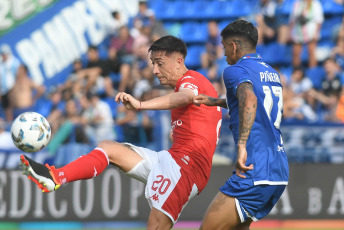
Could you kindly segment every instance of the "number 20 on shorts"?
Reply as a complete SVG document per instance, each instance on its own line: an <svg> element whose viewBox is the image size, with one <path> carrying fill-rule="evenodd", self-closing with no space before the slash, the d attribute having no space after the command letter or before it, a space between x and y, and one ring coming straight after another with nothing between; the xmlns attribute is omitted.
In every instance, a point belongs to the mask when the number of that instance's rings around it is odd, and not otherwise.
<svg viewBox="0 0 344 230"><path fill-rule="evenodd" d="M165 177L161 175L157 175L157 180L154 181L152 185L151 189L158 192L161 195L165 194L168 189L169 188L171 184L171 180L167 178L163 178Z"/></svg>

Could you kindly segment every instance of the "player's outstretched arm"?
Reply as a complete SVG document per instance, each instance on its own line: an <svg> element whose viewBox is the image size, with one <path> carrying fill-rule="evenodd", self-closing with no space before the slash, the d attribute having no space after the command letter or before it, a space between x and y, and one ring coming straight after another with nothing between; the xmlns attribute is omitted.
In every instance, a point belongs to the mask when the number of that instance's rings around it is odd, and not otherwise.
<svg viewBox="0 0 344 230"><path fill-rule="evenodd" d="M115 96L115 100L117 103L122 102L127 109L130 110L139 110L141 106L141 102L136 99L132 96L131 95L124 92L120 92Z"/></svg>
<svg viewBox="0 0 344 230"><path fill-rule="evenodd" d="M194 96L194 92L189 89L183 89L178 92L174 92L146 101L141 102L136 99L129 94L122 92L118 93L115 98L116 103L122 102L128 110L134 110L132 109L141 110L169 110L184 106L191 104Z"/></svg>
<svg viewBox="0 0 344 230"><path fill-rule="evenodd" d="M248 83L243 83L239 85L237 92L237 96L239 103L239 131L238 150L238 154L236 166L236 174L240 177L244 178L246 177L242 174L253 169L253 164L247 166L245 165L247 158L246 144L252 127L256 116L257 103L257 99L254 93L252 84Z"/></svg>
<svg viewBox="0 0 344 230"><path fill-rule="evenodd" d="M195 96L193 99L193 103L198 106L200 106L202 104L209 106L219 106L223 108L227 108L227 106L226 99L218 98L211 97L203 94L202 94Z"/></svg>

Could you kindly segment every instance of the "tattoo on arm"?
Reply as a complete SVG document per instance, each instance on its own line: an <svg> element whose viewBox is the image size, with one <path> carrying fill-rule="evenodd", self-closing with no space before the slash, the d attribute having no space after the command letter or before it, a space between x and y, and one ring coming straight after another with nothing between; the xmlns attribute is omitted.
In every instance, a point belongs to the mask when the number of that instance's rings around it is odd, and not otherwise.
<svg viewBox="0 0 344 230"><path fill-rule="evenodd" d="M238 144L246 144L248 138L253 124L256 116L257 100L252 100L252 96L251 98L250 95L254 94L253 88L252 84L248 83L243 83L239 85L237 92L237 97L239 101L239 139Z"/></svg>
<svg viewBox="0 0 344 230"><path fill-rule="evenodd" d="M227 108L227 104L225 99L219 98L217 98L209 97L209 101L214 105L219 106L225 108Z"/></svg>

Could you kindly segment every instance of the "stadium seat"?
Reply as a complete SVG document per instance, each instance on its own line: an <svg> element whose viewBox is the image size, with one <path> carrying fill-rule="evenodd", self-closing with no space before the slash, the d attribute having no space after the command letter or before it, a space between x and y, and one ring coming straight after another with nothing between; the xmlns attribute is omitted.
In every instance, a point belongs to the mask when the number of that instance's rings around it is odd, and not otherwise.
<svg viewBox="0 0 344 230"><path fill-rule="evenodd" d="M215 1L199 0L198 1L194 1L194 2L193 6L195 10L194 19L197 20L209 20L217 18L216 14L216 10L214 6Z"/></svg>
<svg viewBox="0 0 344 230"><path fill-rule="evenodd" d="M274 42L275 43L271 43L264 45L263 45L256 51L260 51L261 54L263 58L268 64L273 65L286 65L291 63L291 59L292 53L291 48L289 45L285 45Z"/></svg>
<svg viewBox="0 0 344 230"><path fill-rule="evenodd" d="M319 89L321 88L321 83L324 78L325 78L326 74L324 68L321 66L316 67L307 69L305 73L308 78L312 81L313 85L314 88Z"/></svg>
<svg viewBox="0 0 344 230"><path fill-rule="evenodd" d="M206 23L190 22L186 22L182 24L182 25L180 33L181 33L181 39L182 39L187 43L205 43L208 37L208 32L207 25Z"/></svg>
<svg viewBox="0 0 344 230"><path fill-rule="evenodd" d="M333 0L320 0L321 3L323 7L324 14L327 15L342 15L344 12L343 6L342 5L338 3Z"/></svg>
<svg viewBox="0 0 344 230"><path fill-rule="evenodd" d="M281 67L279 71L279 72L289 79L290 79L293 71L293 67L289 65L286 66L282 67Z"/></svg>
<svg viewBox="0 0 344 230"><path fill-rule="evenodd" d="M247 0L234 1L236 0L232 1L232 4L228 4L230 1L229 2L225 1L221 1L223 5L222 11L219 11L223 13L222 16L225 18L236 18L248 16L252 11L251 7L253 6L248 3L251 3Z"/></svg>
<svg viewBox="0 0 344 230"><path fill-rule="evenodd" d="M284 0L280 9L281 14L284 15L289 15L291 13L293 6L293 5L296 0L285 0L285 2Z"/></svg>
<svg viewBox="0 0 344 230"><path fill-rule="evenodd" d="M187 67L192 68L196 68L200 67L201 63L201 53L205 51L205 47L200 45L196 45L192 46L189 46L188 49L188 53L185 62Z"/></svg>
<svg viewBox="0 0 344 230"><path fill-rule="evenodd" d="M338 29L342 22L342 16L335 16L331 17L326 17L326 21L325 19L321 27L321 40L329 40L333 38L337 29Z"/></svg>
<svg viewBox="0 0 344 230"><path fill-rule="evenodd" d="M180 17L183 13L183 2L181 1L158 1L160 2L155 2L157 3L153 5L152 8L155 13L155 17L160 20L172 20L179 19Z"/></svg>
<svg viewBox="0 0 344 230"><path fill-rule="evenodd" d="M219 31L221 32L229 23L233 22L233 20L223 20L225 21L220 21L218 24Z"/></svg>

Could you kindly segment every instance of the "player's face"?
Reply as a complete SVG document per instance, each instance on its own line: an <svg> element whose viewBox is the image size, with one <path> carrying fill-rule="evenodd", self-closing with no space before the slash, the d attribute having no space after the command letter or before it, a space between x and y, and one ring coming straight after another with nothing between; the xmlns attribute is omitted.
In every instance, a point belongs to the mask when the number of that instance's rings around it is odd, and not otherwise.
<svg viewBox="0 0 344 230"><path fill-rule="evenodd" d="M226 62L230 65L232 65L236 63L235 56L234 48L235 44L232 40L228 38L229 39L224 39L222 38L221 42L223 46L224 52L225 57L226 55Z"/></svg>
<svg viewBox="0 0 344 230"><path fill-rule="evenodd" d="M157 77L160 82L161 85L169 85L173 87L175 86L175 82L174 77L177 70L177 64L178 64L175 59L175 55L174 53L166 55L166 52L162 51L154 51L150 53L150 58L152 62L153 68L153 74Z"/></svg>

